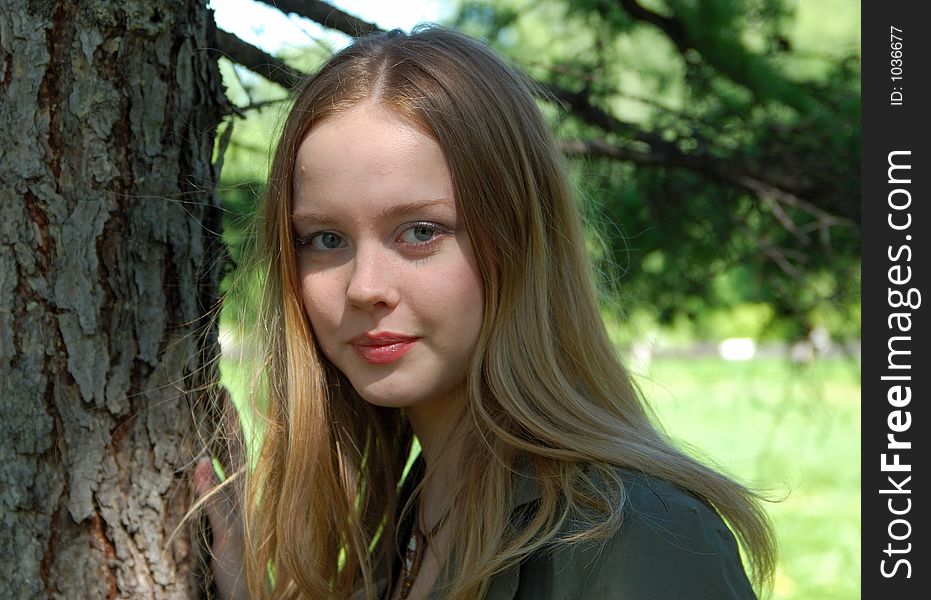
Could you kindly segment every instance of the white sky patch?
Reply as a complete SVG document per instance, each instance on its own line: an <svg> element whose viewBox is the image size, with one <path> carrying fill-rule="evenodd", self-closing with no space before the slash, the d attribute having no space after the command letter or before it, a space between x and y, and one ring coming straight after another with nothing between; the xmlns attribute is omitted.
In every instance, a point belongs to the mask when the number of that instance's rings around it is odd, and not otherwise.
<svg viewBox="0 0 931 600"><path fill-rule="evenodd" d="M253 0L210 0L209 7L215 10L215 19L219 28L234 34L243 40L272 54L285 47L301 47L313 44L315 39L326 39L339 49L348 44L349 38L342 34L326 29L314 22L294 15L287 15L270 5ZM414 0L387 2L383 0L334 0L329 3L348 13L386 29L399 28L408 31L415 25L422 22L436 22L448 15L450 9L444 0Z"/></svg>

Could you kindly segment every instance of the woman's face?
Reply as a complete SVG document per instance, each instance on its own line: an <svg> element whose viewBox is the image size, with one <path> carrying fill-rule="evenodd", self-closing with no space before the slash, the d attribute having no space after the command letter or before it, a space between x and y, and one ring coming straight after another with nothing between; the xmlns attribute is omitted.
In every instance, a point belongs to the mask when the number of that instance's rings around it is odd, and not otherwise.
<svg viewBox="0 0 931 600"><path fill-rule="evenodd" d="M378 105L366 103L316 125L300 145L296 159L292 218L303 304L320 348L367 402L385 407L410 407L429 402L452 402L462 382L478 337L483 311L483 286L463 223L458 216L449 170L437 141Z"/></svg>

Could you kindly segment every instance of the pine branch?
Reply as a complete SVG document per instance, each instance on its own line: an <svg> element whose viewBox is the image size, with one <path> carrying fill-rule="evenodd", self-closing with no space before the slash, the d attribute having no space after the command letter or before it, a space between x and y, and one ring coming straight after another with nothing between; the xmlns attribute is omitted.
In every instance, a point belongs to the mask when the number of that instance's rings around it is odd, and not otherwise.
<svg viewBox="0 0 931 600"><path fill-rule="evenodd" d="M542 83L536 83L540 96L544 99L561 103L565 109L587 123L594 125L603 131L646 143L655 151L671 154L678 152L674 144L663 139L656 134L644 131L635 125L623 121L592 104L587 91L574 92L554 84Z"/></svg>
<svg viewBox="0 0 931 600"><path fill-rule="evenodd" d="M266 53L262 50L225 31L217 29L216 36L219 49L228 59L243 66L268 80L278 84L290 90L296 86L305 75L294 69L281 60Z"/></svg>
<svg viewBox="0 0 931 600"><path fill-rule="evenodd" d="M286 13L291 13L315 22L327 28L336 30L352 37L358 37L384 31L376 25L363 20L325 2L318 0L259 0Z"/></svg>
<svg viewBox="0 0 931 600"><path fill-rule="evenodd" d="M696 62L696 53L708 65L734 83L745 88L756 97L770 97L805 114L822 106L817 100L799 92L799 85L786 78L783 73L769 67L765 60L745 47L739 40L731 39L726 49L710 45L699 36L691 35L686 22L677 16L667 17L651 11L634 0L617 0L618 4L632 19L656 26L671 41L687 64Z"/></svg>
<svg viewBox="0 0 931 600"><path fill-rule="evenodd" d="M828 212L796 195L740 170L729 162L706 155L684 153L676 148L674 152L653 151L645 152L623 147L600 140L566 140L561 142L562 151L568 155L606 158L654 167L678 167L694 172L721 183L747 191L763 201L781 224L801 242L807 245L810 241L807 230L797 226L785 212L781 205L789 206L810 214L816 221L815 229L824 229L833 226L855 226L851 220Z"/></svg>
<svg viewBox="0 0 931 600"><path fill-rule="evenodd" d="M621 7L634 19L649 23L663 31L683 55L690 49L694 47L688 38L686 27L682 21L675 17L667 17L651 11L642 6L635 0L617 0Z"/></svg>

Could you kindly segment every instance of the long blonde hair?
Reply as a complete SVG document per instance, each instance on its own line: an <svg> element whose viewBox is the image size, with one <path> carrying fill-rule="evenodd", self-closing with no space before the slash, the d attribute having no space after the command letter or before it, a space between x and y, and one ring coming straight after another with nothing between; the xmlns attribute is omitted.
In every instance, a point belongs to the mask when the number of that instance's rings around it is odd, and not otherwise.
<svg viewBox="0 0 931 600"><path fill-rule="evenodd" d="M397 31L357 40L298 88L273 159L268 188L258 219L257 262L263 266L263 299L256 339L260 349L262 442L253 466L244 469L245 570L253 598L346 598L360 588L373 599L377 565L395 553L400 482L414 436L401 411L368 405L318 348L302 306L290 219L295 158L298 146L315 124L364 102L376 102L435 138L445 153L458 205L484 282L485 307L482 326L465 385L468 399L462 424L464 445L450 525L457 550L455 564L448 565L450 599L469 600L483 596L493 575L548 544L606 537L617 530L623 518L624 486L615 467L624 467L659 477L705 499L726 519L744 548L758 587L765 586L773 570L775 550L771 528L754 493L674 448L654 426L631 379L618 360L603 323L580 219L557 146L535 102L527 79L482 44L452 31L430 26L405 34ZM537 511L517 525L510 519L514 471L519 460L529 461L541 491ZM569 518L597 514L576 535L559 537Z"/></svg>

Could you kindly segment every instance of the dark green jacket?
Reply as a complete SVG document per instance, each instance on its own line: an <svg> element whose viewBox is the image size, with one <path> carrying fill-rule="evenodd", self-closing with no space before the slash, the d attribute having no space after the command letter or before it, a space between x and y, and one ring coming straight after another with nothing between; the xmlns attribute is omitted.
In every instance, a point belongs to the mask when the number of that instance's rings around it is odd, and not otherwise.
<svg viewBox="0 0 931 600"><path fill-rule="evenodd" d="M536 553L519 565L498 574L492 580L486 600L726 600L756 598L741 563L734 536L715 512L703 502L669 483L619 468L628 494L623 525L613 537L606 541L563 547L553 552ZM515 494L514 509L539 498L539 491L532 479L520 478ZM437 583L429 600L442 600Z"/></svg>
<svg viewBox="0 0 931 600"><path fill-rule="evenodd" d="M518 567L495 576L485 600L724 600L756 598L741 563L735 539L720 517L703 502L666 482L621 469L628 496L623 525L608 542L562 548L549 555L534 555Z"/></svg>

